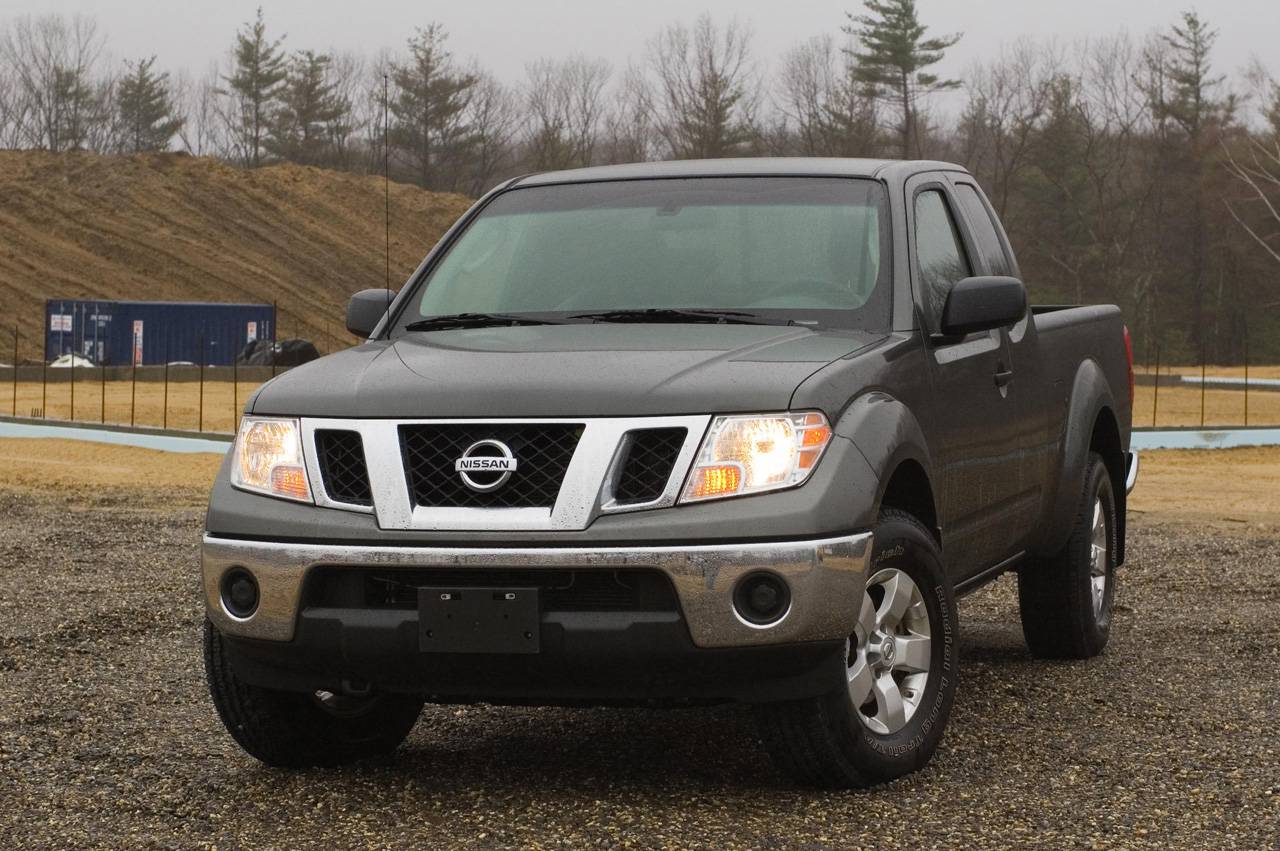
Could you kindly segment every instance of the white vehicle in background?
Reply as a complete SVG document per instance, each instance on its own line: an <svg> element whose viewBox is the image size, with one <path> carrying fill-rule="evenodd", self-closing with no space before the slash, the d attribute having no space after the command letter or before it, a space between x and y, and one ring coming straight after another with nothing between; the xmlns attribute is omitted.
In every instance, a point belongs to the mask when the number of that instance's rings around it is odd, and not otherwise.
<svg viewBox="0 0 1280 851"><path fill-rule="evenodd" d="M74 354L65 354L48 363L48 366L52 368L62 368L81 367L92 368L97 365L90 360L82 356Z"/></svg>

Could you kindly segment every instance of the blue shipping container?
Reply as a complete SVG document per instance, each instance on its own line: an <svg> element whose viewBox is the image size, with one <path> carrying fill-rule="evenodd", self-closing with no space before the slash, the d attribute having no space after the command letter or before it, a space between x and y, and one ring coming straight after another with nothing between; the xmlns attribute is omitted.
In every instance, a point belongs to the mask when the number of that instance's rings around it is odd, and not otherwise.
<svg viewBox="0 0 1280 851"><path fill-rule="evenodd" d="M275 340L274 306L267 304L237 304L63 300L50 299L46 303L46 361L74 352L102 365L159 365L169 362L187 362L212 366L230 366L247 343L259 339Z"/></svg>

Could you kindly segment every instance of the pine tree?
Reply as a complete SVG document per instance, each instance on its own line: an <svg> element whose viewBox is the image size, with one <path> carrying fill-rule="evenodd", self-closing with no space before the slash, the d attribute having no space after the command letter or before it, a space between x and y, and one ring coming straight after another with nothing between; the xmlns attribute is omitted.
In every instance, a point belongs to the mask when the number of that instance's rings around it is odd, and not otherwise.
<svg viewBox="0 0 1280 851"><path fill-rule="evenodd" d="M337 92L337 85L330 80L330 57L306 50L296 53L289 64L286 80L279 97L280 104L267 145L268 152L287 160L304 165L319 165L323 160L328 141L327 130L330 125L350 112L350 102Z"/></svg>
<svg viewBox="0 0 1280 851"><path fill-rule="evenodd" d="M174 116L168 81L169 73L153 74L152 69L156 56L127 64L128 72L120 81L117 93L117 105L121 150L126 153L135 153L167 150L172 137L182 127L183 119Z"/></svg>
<svg viewBox="0 0 1280 851"><path fill-rule="evenodd" d="M456 70L452 55L443 47L447 35L440 25L432 24L426 29L418 29L416 35L408 41L410 60L404 64L392 63L391 81L396 90L396 96L388 106L395 121L392 128L393 143L407 151L412 158L420 186L424 189L456 190L465 170L467 149L471 140L471 129L466 120L466 108L477 76Z"/></svg>
<svg viewBox="0 0 1280 851"><path fill-rule="evenodd" d="M1191 342L1197 356L1204 352L1210 340L1207 298L1211 266L1208 208L1216 203L1217 189L1206 169L1214 160L1238 105L1235 95L1221 92L1225 77L1212 75L1210 58L1217 35L1194 11L1181 14L1182 25L1172 25L1169 32L1160 36L1165 49L1147 60L1159 64L1157 77L1164 83L1160 90L1149 92L1156 120L1171 122L1174 128L1169 163L1178 178L1166 182L1167 190L1186 214L1169 248L1174 254L1182 254L1190 306Z"/></svg>
<svg viewBox="0 0 1280 851"><path fill-rule="evenodd" d="M287 76L286 58L281 48L283 37L272 42L267 39L263 11L259 6L256 20L237 33L235 46L233 50L234 74L223 79L231 87L227 92L236 99L237 115L232 129L240 146L244 164L251 168L258 168L262 163L262 156L277 102Z"/></svg>
<svg viewBox="0 0 1280 851"><path fill-rule="evenodd" d="M961 85L959 80L941 78L924 70L940 62L948 49L960 41L961 33L926 40L926 27L919 22L915 0L866 0L865 5L871 14L855 15L848 13L849 23L843 31L856 39L859 46L851 49L853 78L887 103L896 106L900 114L900 122L896 132L903 159L922 155L920 142L919 107L921 99L932 93L955 89Z"/></svg>

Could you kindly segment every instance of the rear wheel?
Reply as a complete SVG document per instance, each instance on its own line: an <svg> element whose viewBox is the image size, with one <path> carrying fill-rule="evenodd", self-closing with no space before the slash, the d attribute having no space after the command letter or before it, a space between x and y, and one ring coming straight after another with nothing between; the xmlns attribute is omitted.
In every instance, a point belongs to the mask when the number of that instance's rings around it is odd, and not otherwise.
<svg viewBox="0 0 1280 851"><path fill-rule="evenodd" d="M228 661L220 632L206 619L204 626L204 658L206 674L214 704L228 732L248 754L269 765L290 768L337 765L390 753L407 737L422 710L423 698L403 695L379 694L355 697L328 692L300 693L265 688L240 681Z"/></svg>
<svg viewBox="0 0 1280 851"><path fill-rule="evenodd" d="M898 778L927 764L939 743L952 705L957 679L954 597L937 542L919 520L903 512L891 509L884 511L874 531L872 571L854 632L846 641L845 680L824 697L758 706L757 714L762 740L778 766L801 783L829 788L861 787Z"/></svg>
<svg viewBox="0 0 1280 851"><path fill-rule="evenodd" d="M1071 536L1064 547L1054 557L1026 561L1019 569L1019 602L1024 635L1033 654L1042 658L1089 658L1102 652L1108 642L1114 593L1117 544L1116 501L1110 476L1101 455L1089 453L1084 486Z"/></svg>

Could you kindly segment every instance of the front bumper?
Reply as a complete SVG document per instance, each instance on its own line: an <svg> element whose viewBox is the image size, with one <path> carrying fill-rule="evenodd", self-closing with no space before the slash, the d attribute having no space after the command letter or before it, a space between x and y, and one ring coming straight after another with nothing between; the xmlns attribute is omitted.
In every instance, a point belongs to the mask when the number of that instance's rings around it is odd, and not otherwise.
<svg viewBox="0 0 1280 851"><path fill-rule="evenodd" d="M726 648L843 640L852 633L865 589L872 544L870 532L806 541L715 545L581 548L551 547L523 548L407 547L262 542L205 535L202 547L202 568L207 616L224 635L280 643L294 641L306 579L311 571L322 566L384 568L566 568L593 569L652 568L666 573L676 591L681 615L695 648ZM738 579L761 569L781 576L789 586L792 602L784 618L766 627L749 624L735 613L731 597ZM258 582L260 599L256 611L248 618L236 618L224 607L220 589L225 572L237 567L250 571Z"/></svg>

